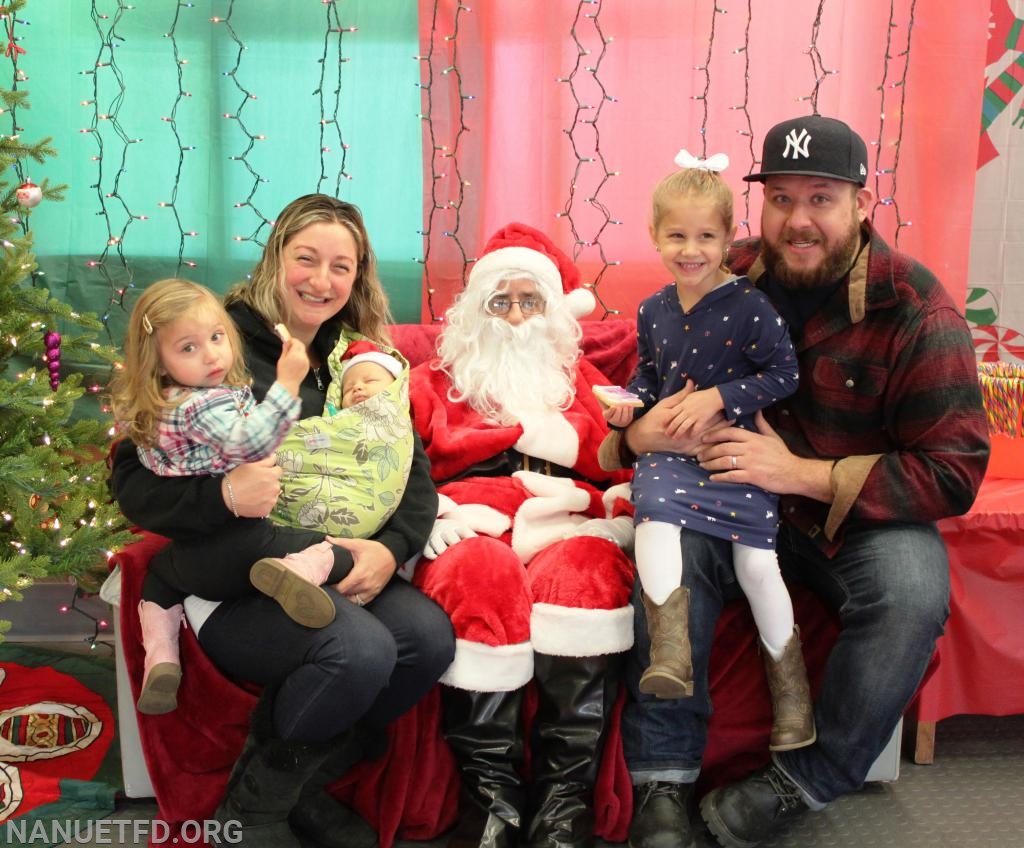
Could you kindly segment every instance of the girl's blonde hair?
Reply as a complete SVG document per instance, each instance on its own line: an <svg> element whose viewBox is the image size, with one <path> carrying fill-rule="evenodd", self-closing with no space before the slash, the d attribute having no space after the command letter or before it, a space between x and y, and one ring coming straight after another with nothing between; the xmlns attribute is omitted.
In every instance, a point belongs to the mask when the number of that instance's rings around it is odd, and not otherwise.
<svg viewBox="0 0 1024 848"><path fill-rule="evenodd" d="M720 215L727 235L733 232L734 202L732 190L722 177L720 173L702 168L684 168L668 175L657 184L653 192L651 220L653 231L657 231L671 203L683 198L700 198L710 200ZM723 263L722 270L728 270Z"/></svg>
<svg viewBox="0 0 1024 848"><path fill-rule="evenodd" d="M345 227L354 239L357 251L357 272L350 296L345 306L329 323L343 323L378 343L391 344L385 325L393 323L387 297L378 275L376 259L359 207L325 194L309 194L293 200L279 214L250 280L234 285L225 298L226 306L239 301L247 304L272 325L278 323L288 324L287 306L284 296L284 250L287 244L305 228L318 223L335 223Z"/></svg>
<svg viewBox="0 0 1024 848"><path fill-rule="evenodd" d="M146 288L136 302L130 317L124 341L124 363L115 372L109 387L111 406L119 429L138 446L151 447L156 443L160 418L184 399L168 400L164 392L172 383L164 371L159 353L159 331L184 317L205 313L216 315L222 320L234 355L234 363L224 379L225 384L235 386L248 385L250 381L238 330L217 296L207 288L187 280L172 278L159 281Z"/></svg>

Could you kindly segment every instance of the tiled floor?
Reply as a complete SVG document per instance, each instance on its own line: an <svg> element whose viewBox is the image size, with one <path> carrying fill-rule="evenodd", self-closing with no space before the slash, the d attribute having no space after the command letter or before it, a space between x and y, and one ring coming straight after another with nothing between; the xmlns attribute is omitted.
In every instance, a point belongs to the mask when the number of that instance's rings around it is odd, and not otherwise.
<svg viewBox="0 0 1024 848"><path fill-rule="evenodd" d="M805 816L763 848L866 848L1015 848L1024 845L1024 715L1000 718L966 716L940 722L935 763L924 767L905 759L897 782L868 784L860 793L842 798L824 812ZM155 803L144 801L124 801L111 819L151 819L156 813ZM431 842L399 842L398 848L444 848L444 839ZM103 844L145 846L146 840L83 843L96 846ZM710 848L716 844L706 832L699 834L699 848Z"/></svg>
<svg viewBox="0 0 1024 848"><path fill-rule="evenodd" d="M1024 716L994 717L960 716L938 723L935 764L920 767L905 756L897 782L868 784L861 792L840 799L824 812L804 816L778 837L764 844L764 848L865 848L1017 848L1024 844ZM123 799L107 821L105 831L93 833L93 840L69 842L63 846L145 846L157 809L153 799ZM444 848L444 838L428 842L399 842L397 848ZM716 844L702 827L698 839L698 848L711 848ZM82 650L81 644L46 643L47 648Z"/></svg>

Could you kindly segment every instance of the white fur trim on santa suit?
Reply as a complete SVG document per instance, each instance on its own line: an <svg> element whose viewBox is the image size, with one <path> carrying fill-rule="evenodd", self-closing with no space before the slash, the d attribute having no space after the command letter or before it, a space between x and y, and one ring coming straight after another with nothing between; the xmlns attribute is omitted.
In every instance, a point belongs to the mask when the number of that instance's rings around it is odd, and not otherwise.
<svg viewBox="0 0 1024 848"><path fill-rule="evenodd" d="M524 431L515 444L516 450L530 457L550 461L567 468L573 468L578 458L580 441L578 432L559 410L534 409L519 411L518 418Z"/></svg>
<svg viewBox="0 0 1024 848"><path fill-rule="evenodd" d="M593 312L597 305L596 298L590 289L581 287L569 292L565 297L565 303L568 310L575 318L579 319Z"/></svg>
<svg viewBox="0 0 1024 848"><path fill-rule="evenodd" d="M515 515L511 542L513 550L523 563L527 564L538 553L552 544L569 536L576 527L591 517L581 513L589 507L591 500L588 492L575 486L572 481L564 478L547 478L542 475L536 475L549 481L562 480L568 485L552 483L552 494L529 498L520 506ZM520 480L530 479L519 475ZM524 472L527 476L536 472Z"/></svg>
<svg viewBox="0 0 1024 848"><path fill-rule="evenodd" d="M526 470L514 471L511 477L518 481L531 495L543 497L557 497L570 496L573 491L578 488L572 478L554 476L539 472Z"/></svg>
<svg viewBox="0 0 1024 848"><path fill-rule="evenodd" d="M625 482L610 487L603 492L602 499L606 513L606 517L614 517L616 512L616 501L621 500L628 504L631 502L631 483Z"/></svg>
<svg viewBox="0 0 1024 848"><path fill-rule="evenodd" d="M473 266L466 287L483 291L496 291L502 279L511 279L521 272L536 280L544 286L549 297L562 292L563 282L558 268L553 260L538 250L517 246L509 246L490 251L479 258Z"/></svg>
<svg viewBox="0 0 1024 848"><path fill-rule="evenodd" d="M431 474L436 481L457 479L516 444L523 433L522 425L501 426L490 423L467 403L453 401L447 396L451 386L448 375L425 362L412 370L410 380L410 401L416 425L431 463ZM602 376L584 359L577 363L574 403L563 415L577 434L578 455L572 467L583 478L602 482L621 479L624 472L609 472L601 468L597 460L598 449L608 432L599 404L589 388L594 383L607 383L608 379Z"/></svg>
<svg viewBox="0 0 1024 848"><path fill-rule="evenodd" d="M557 656L586 657L620 653L629 649L633 643L633 609L630 605L617 609L588 609L560 606L544 603L534 603L531 613L531 639L534 650L539 653Z"/></svg>
<svg viewBox="0 0 1024 848"><path fill-rule="evenodd" d="M456 638L454 659L440 679L441 683L468 691L491 692L513 691L523 686L532 679L534 670L534 649L530 641L512 645L492 646Z"/></svg>
<svg viewBox="0 0 1024 848"><path fill-rule="evenodd" d="M579 287L565 294L561 274L555 263L542 252L528 247L510 246L493 250L480 257L473 266L467 284L467 289L478 289L484 291L496 291L502 280L513 279L521 272L537 281L545 289L548 299L562 295L567 309L573 317L579 319L589 314L596 306L596 299L590 289Z"/></svg>

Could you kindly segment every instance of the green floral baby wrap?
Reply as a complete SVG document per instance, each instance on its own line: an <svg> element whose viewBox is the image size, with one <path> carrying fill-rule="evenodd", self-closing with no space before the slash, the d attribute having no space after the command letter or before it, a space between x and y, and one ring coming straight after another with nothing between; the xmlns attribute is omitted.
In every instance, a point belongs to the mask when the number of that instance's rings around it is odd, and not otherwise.
<svg viewBox="0 0 1024 848"><path fill-rule="evenodd" d="M297 421L277 451L278 463L282 468L281 495L271 517L280 523L323 531L330 535L351 538L368 538L375 534L393 514L404 493L412 461L414 437L409 410L409 363L395 350L378 345L381 350L397 358L404 366L399 376L380 393L347 409L341 409L341 358L351 343L366 337L346 327L327 361L332 377L327 392L327 405L323 415Z"/></svg>

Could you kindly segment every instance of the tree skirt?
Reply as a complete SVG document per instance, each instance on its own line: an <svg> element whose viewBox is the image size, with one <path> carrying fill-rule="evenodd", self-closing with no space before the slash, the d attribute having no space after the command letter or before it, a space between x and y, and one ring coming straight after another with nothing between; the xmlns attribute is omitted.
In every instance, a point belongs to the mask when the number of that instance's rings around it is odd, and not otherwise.
<svg viewBox="0 0 1024 848"><path fill-rule="evenodd" d="M113 657L73 654L6 643L0 645L0 824L0 831L9 845L21 845L20 833L34 846L49 844L39 836L55 832L52 825L101 819L112 813L121 782L119 747L116 740L116 718L110 705L116 702Z"/></svg>

